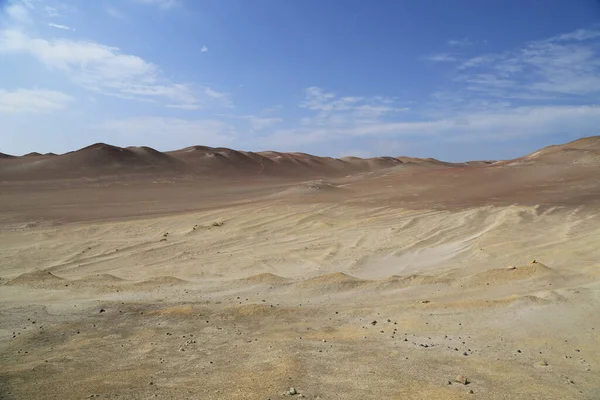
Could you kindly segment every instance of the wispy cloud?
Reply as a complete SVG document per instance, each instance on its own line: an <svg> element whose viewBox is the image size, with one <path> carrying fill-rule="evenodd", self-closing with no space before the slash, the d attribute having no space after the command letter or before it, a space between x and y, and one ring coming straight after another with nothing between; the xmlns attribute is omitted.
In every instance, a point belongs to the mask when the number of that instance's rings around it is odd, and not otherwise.
<svg viewBox="0 0 600 400"><path fill-rule="evenodd" d="M561 98L571 98L595 94L600 95L600 58L599 47L600 31L588 30L578 30L573 32L555 36L547 39L531 42L522 47L503 53L482 55L465 60L457 69L461 71L455 80L469 83L468 89L496 97L515 98L528 98L554 96L557 100Z"/></svg>
<svg viewBox="0 0 600 400"><path fill-rule="evenodd" d="M31 55L49 68L64 72L76 83L92 91L128 99L146 101L162 101L181 108L198 108L206 104L231 105L227 95L209 88L196 88L190 85L171 82L162 76L160 67L137 56L124 53L118 48L87 41L77 41L65 39L51 40L33 38L18 30L0 30L0 53L21 53Z"/></svg>
<svg viewBox="0 0 600 400"><path fill-rule="evenodd" d="M229 97L228 93L219 92L214 90L210 88L205 88L203 92L205 94L204 95L218 103L222 106L227 107L232 107L233 105Z"/></svg>
<svg viewBox="0 0 600 400"><path fill-rule="evenodd" d="M133 1L142 4L158 6L160 8L165 9L169 9L173 7L178 4L178 0L135 0Z"/></svg>
<svg viewBox="0 0 600 400"><path fill-rule="evenodd" d="M292 129L281 129L262 139L264 143L291 149L297 146L361 137L382 138L410 137L438 141L453 141L478 142L508 140L536 136L562 134L566 132L576 132L583 135L598 134L598 126L600 126L600 107L592 106L540 106L536 107L524 107L473 113L465 112L447 118L423 120L389 121L377 121L357 126L322 127L314 126Z"/></svg>
<svg viewBox="0 0 600 400"><path fill-rule="evenodd" d="M23 24L28 25L33 23L33 19L30 11L33 7L31 3L27 2L13 2L6 7L5 12L8 17L9 17L10 21L19 24Z"/></svg>
<svg viewBox="0 0 600 400"><path fill-rule="evenodd" d="M115 19L123 19L126 17L125 16L122 12L115 8L109 6L107 7L106 8L106 13L111 17Z"/></svg>
<svg viewBox="0 0 600 400"><path fill-rule="evenodd" d="M353 125L367 123L375 119L381 118L388 115L402 111L407 111L406 107L395 107L393 99L381 96L370 97L350 96L338 96L319 87L308 87L305 92L305 99L300 105L300 107L316 112L313 116L303 119L304 125L309 124L325 126L337 126L349 124Z"/></svg>
<svg viewBox="0 0 600 400"><path fill-rule="evenodd" d="M75 29L65 25L57 24L53 23L49 23L48 26L58 29L70 31L74 31Z"/></svg>
<svg viewBox="0 0 600 400"><path fill-rule="evenodd" d="M201 51L202 52L204 52L202 53L208 52L208 47L206 46L202 46Z"/></svg>
<svg viewBox="0 0 600 400"><path fill-rule="evenodd" d="M0 89L0 112L12 114L29 113L42 113L55 111L64 109L69 102L74 99L70 96L58 91L38 89L18 89L10 91Z"/></svg>
<svg viewBox="0 0 600 400"><path fill-rule="evenodd" d="M327 141L346 136L356 136L383 135L389 134L396 126L392 121L400 115L410 110L406 107L399 107L392 98L381 96L364 97L360 96L340 96L318 87L310 87L305 90L305 99L299 106L308 111L310 115L300 118L297 128L284 128L276 130L271 134L260 139L267 145L289 146L290 151L295 146L299 146Z"/></svg>
<svg viewBox="0 0 600 400"><path fill-rule="evenodd" d="M56 17L60 17L61 15L55 7L45 6L44 9L45 12L48 17L52 18Z"/></svg>
<svg viewBox="0 0 600 400"><path fill-rule="evenodd" d="M462 38L464 39L454 39L448 40L447 44L450 46L455 47L465 47L469 46L473 44L473 42L467 38Z"/></svg>
<svg viewBox="0 0 600 400"><path fill-rule="evenodd" d="M423 58L427 61L438 62L453 62L457 61L456 57L451 55L447 53L439 53L437 54L433 54L425 57Z"/></svg>
<svg viewBox="0 0 600 400"><path fill-rule="evenodd" d="M593 39L600 37L600 31L596 30L586 29L580 29L573 32L563 34L555 36L546 40L548 42L574 41L581 41Z"/></svg>

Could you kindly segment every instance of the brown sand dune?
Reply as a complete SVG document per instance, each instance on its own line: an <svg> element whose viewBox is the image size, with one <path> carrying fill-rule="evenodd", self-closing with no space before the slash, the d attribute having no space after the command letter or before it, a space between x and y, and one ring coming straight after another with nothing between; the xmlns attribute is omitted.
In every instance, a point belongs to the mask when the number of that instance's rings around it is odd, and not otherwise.
<svg viewBox="0 0 600 400"><path fill-rule="evenodd" d="M35 271L21 274L14 278L8 281L8 285L24 285L34 287L55 288L64 286L66 280L55 275L48 271Z"/></svg>
<svg viewBox="0 0 600 400"><path fill-rule="evenodd" d="M174 151L162 152L146 147L131 147L123 148L102 143L98 143L79 150L57 156L51 153L43 155L36 152L20 157L4 156L14 162L0 164L0 178L5 180L54 179L103 176L156 175L188 174L204 177L226 177L233 178L264 177L297 178L324 177L339 177L358 173L378 171L401 165L424 165L453 166L456 164L446 163L431 159L415 159L407 157L380 157L364 159L349 157L339 159L328 157L319 157L304 153L283 153L271 151L259 152L247 152L224 148L213 148L205 146L193 146ZM55 156L48 160L49 155Z"/></svg>
<svg viewBox="0 0 600 400"><path fill-rule="evenodd" d="M307 279L295 285L301 290L306 291L313 291L324 294L333 294L349 290L357 289L357 288L372 284L372 282L354 277L341 272L337 272L333 273L330 273L317 276Z"/></svg>
<svg viewBox="0 0 600 400"><path fill-rule="evenodd" d="M597 399L600 392L600 188L596 158L600 140L596 137L547 148L512 161L455 163L405 157L361 159L317 157L302 153L249 152L199 146L164 153L145 147L122 148L100 144L58 156L9 157L0 162L0 399L158 398L185 399L321 399ZM289 395L290 386L300 394Z"/></svg>
<svg viewBox="0 0 600 400"><path fill-rule="evenodd" d="M14 158L15 156L3 153L0 152L0 159Z"/></svg>
<svg viewBox="0 0 600 400"><path fill-rule="evenodd" d="M583 167L600 165L600 136L594 136L576 140L562 145L554 145L546 147L523 157L514 160L503 162L507 165L545 165L543 164L569 166L571 165Z"/></svg>
<svg viewBox="0 0 600 400"><path fill-rule="evenodd" d="M132 148L122 148L101 143L97 143L79 150L55 156L25 156L11 159L9 163L0 164L0 178L14 180L43 179L56 178L60 179L82 177L93 177L108 175L147 172L161 173L166 167L170 173L179 168L179 161L148 147Z"/></svg>
<svg viewBox="0 0 600 400"><path fill-rule="evenodd" d="M261 273L237 280L237 282L244 284L255 284L278 285L283 285L291 283L292 281L288 279L274 274L268 273Z"/></svg>

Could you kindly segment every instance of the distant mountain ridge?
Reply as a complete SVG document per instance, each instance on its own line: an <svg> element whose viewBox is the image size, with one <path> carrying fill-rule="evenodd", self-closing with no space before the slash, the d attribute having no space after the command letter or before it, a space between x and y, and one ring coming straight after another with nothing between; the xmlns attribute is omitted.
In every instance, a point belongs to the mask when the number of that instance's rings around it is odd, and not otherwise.
<svg viewBox="0 0 600 400"><path fill-rule="evenodd" d="M44 154L33 152L20 157L0 153L0 179L43 179L150 173L161 174L188 174L215 177L249 177L253 176L276 177L294 177L309 178L331 176L339 176L376 171L397 167L442 168L446 167L477 168L504 165L543 163L569 163L585 165L600 165L600 136L579 139L562 145L549 146L528 155L512 160L496 162L492 161L472 161L461 163L450 163L431 158L393 157L376 157L370 158L348 157L339 158L321 157L299 152L281 152L271 151L251 152L197 145L173 151L161 152L149 147L120 147L102 143L98 143L60 155L49 153Z"/></svg>

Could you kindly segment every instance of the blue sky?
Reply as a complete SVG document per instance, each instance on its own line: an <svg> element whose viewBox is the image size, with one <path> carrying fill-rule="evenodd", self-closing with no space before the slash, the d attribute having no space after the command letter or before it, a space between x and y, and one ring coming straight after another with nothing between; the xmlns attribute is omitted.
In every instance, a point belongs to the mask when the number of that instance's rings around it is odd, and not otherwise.
<svg viewBox="0 0 600 400"><path fill-rule="evenodd" d="M147 145L164 151L196 144L252 150L300 151L336 157L392 155L429 156L451 161L516 157L547 145L600 133L600 0L492 1L468 0L395 0L391 1L319 0L0 0L0 151L17 155L33 151L62 153L100 141L122 146Z"/></svg>

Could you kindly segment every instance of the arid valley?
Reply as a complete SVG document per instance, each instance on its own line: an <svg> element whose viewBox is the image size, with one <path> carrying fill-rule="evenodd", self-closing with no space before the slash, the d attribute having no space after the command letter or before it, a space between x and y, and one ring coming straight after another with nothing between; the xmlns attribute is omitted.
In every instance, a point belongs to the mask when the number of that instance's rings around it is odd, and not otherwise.
<svg viewBox="0 0 600 400"><path fill-rule="evenodd" d="M98 144L66 154L1 155L0 162L0 399L285 399L600 399L600 137L590 137L538 151L513 160L455 163L405 157L333 159L300 153L246 152L198 146L170 152Z"/></svg>

